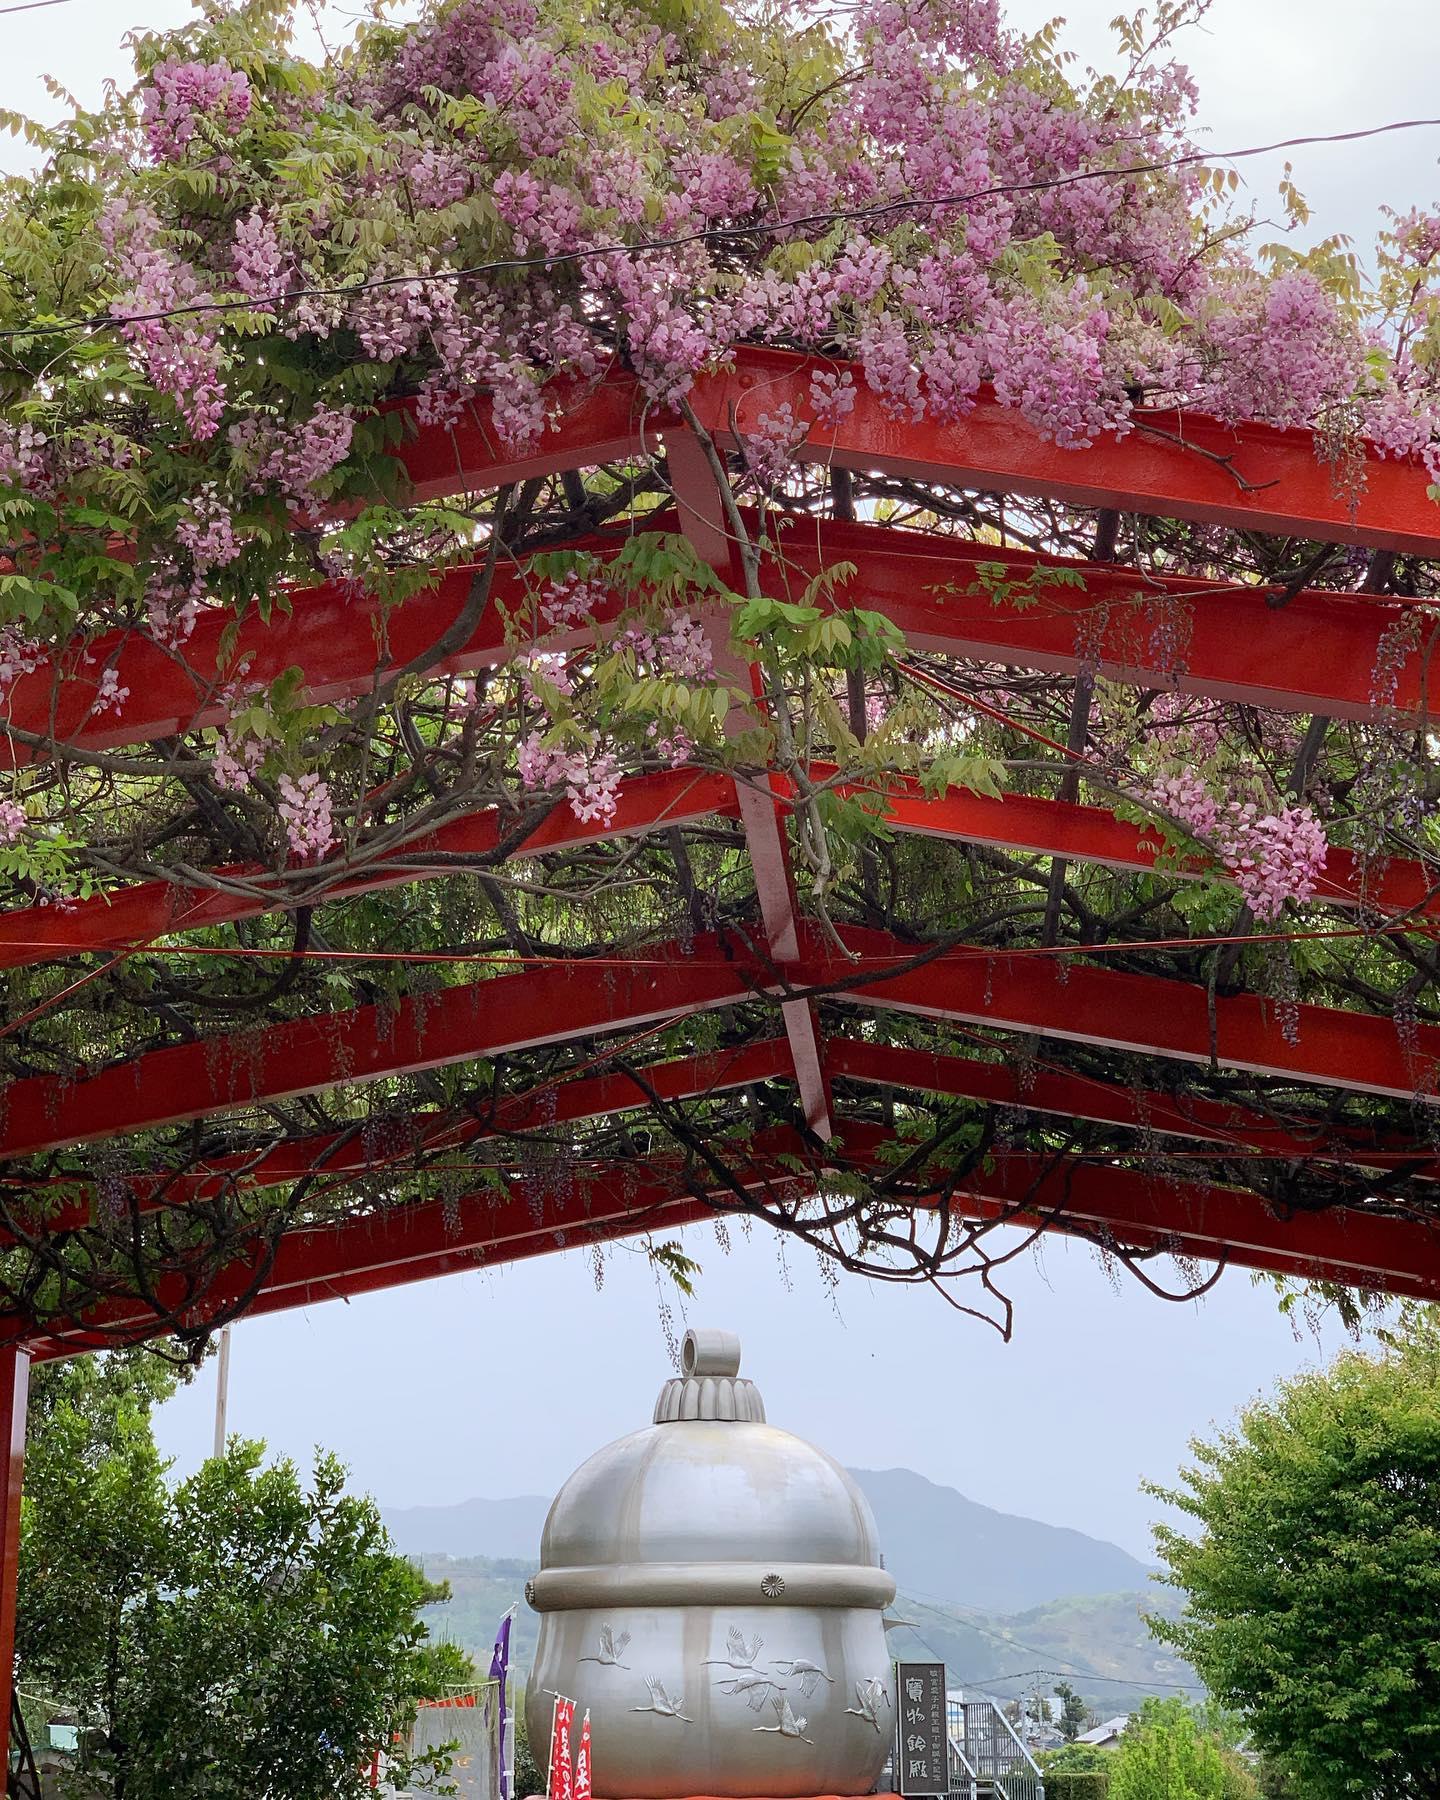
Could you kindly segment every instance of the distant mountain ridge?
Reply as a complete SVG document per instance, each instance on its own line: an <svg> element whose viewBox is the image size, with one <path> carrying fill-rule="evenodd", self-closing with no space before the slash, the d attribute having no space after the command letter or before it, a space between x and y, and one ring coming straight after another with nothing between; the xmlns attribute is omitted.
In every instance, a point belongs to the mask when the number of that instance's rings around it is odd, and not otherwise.
<svg viewBox="0 0 1440 1800"><path fill-rule="evenodd" d="M1151 1569L1118 1546L1077 1531L989 1508L909 1470L851 1470L874 1510L887 1566L904 1592L955 1606L1012 1614L1081 1596L1133 1592L1146 1587ZM535 1562L549 1502L538 1495L503 1499L473 1499L449 1505L383 1509L385 1522L400 1551L412 1555Z"/></svg>
<svg viewBox="0 0 1440 1800"><path fill-rule="evenodd" d="M1120 1547L1081 1532L990 1508L905 1468L876 1471L855 1469L851 1471L873 1508L887 1565L902 1590L947 1604L1009 1614L1080 1596L1133 1592L1146 1587L1151 1568Z"/></svg>

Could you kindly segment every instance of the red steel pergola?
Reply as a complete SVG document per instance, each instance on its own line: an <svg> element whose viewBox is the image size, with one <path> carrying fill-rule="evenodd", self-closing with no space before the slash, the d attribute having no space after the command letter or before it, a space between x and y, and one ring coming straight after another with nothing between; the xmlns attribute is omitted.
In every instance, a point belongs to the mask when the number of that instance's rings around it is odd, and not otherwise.
<svg viewBox="0 0 1440 1800"><path fill-rule="evenodd" d="M843 953L797 907L787 844L788 787L684 767L627 781L609 834L645 834L718 817L739 823L753 870L764 941L752 957L705 938L593 964L536 965L400 1003L281 1021L250 1040L174 1045L97 1072L59 1092L45 1077L12 1084L0 1120L0 1159L18 1158L333 1087L358 1082L680 1020L769 995L779 1015L775 1036L739 1048L649 1063L645 1082L670 1101L776 1079L793 1081L811 1134L842 1147L851 1168L884 1153L885 1131L846 1114L845 1093L878 1086L1117 1125L1267 1156L1440 1178L1440 1156L1416 1140L1351 1130L1311 1134L1237 1102L1149 1093L1086 1076L870 1041L865 1016L896 1011L958 1027L998 1028L1369 1095L1436 1100L1440 1030L1337 1008L1302 1006L1299 1031L1283 1029L1273 1002L1072 958L958 945L915 969L913 947L879 930L840 926ZM1406 610L1389 597L1314 591L1275 596L1238 582L1157 579L1127 567L1039 558L1084 578L1058 608L997 606L974 579L981 562L1023 578L1038 560L1027 553L873 524L798 522L763 578L778 585L844 559L857 567L849 594L890 619L915 651L1073 674L1079 618L1104 675L1283 711L1373 717L1372 668ZM815 428L800 455L832 466L1424 556L1440 555L1440 515L1419 465L1371 456L1342 493L1308 434L1151 412L1128 437L1063 451L992 400L954 424L897 423L858 380L856 408L834 428ZM1353 1207L1281 1215L1254 1192L1093 1162L1059 1171L1017 1152L973 1172L962 1185L970 1216L1113 1237L1133 1247L1440 1300L1440 1242L1427 1222ZM587 1164L537 1218L534 1196L483 1189L457 1203L414 1202L284 1238L272 1262L241 1258L215 1284L216 1307L250 1293L256 1314L367 1291L710 1217L728 1202L647 1174ZM680 419L649 407L632 378L618 374L566 394L538 452L505 456L481 398L455 430L417 429L398 453L419 500L665 451L676 499L667 521L722 573L732 560L718 490L699 442ZM179 657L136 634L73 653L15 683L0 755L24 761L29 736L105 751L221 722L221 619L207 618ZM1162 852L1156 833L1076 801L952 792L938 799L899 779L875 799L895 832L1147 872ZM62 911L37 907L0 916L0 968L38 964L264 914L266 871L239 868L249 893L145 883ZM260 684L297 665L314 702L362 696L376 680L376 604L322 584L224 648ZM26 1386L29 1364L153 1330L154 1308L120 1302L0 1348L0 1730L9 1717ZM812 362L788 353L740 348L731 371L702 379L691 398L696 417L723 450L788 400L805 416ZM1424 865L1392 859L1377 876L1332 848L1318 897L1423 926L1440 915L1440 889ZM480 809L364 874L316 875L316 901L424 879L423 853L495 851L503 821ZM461 613L475 570L460 567L385 615L385 653L396 668L442 640ZM316 1134L244 1162L244 1179L261 1186L318 1171L336 1185L375 1168L353 1136ZM543 1122L592 1119L649 1104L631 1076L582 1073L547 1094ZM479 672L514 655L500 615L525 603L522 574L499 569L494 604L435 673ZM1434 625L1413 630L1389 705L1406 722L1428 719ZM800 1134L777 1128L756 1139L753 1175L771 1194L795 1186ZM1194 608L1183 673L1157 669L1152 619L1183 596ZM557 808L514 854L532 856L606 835ZM409 1151L472 1147L496 1127L417 1120ZM205 1197L234 1175L239 1159L220 1160L166 1180L166 1195ZM119 714L92 711L99 671L111 667L131 696ZM543 1118L523 1096L502 1117L509 1134ZM809 991L827 993L843 1024L823 1031ZM83 1208L53 1214L50 1229L77 1224ZM602 533L582 543L602 553L619 541ZM1200 861L1166 873L1205 876Z"/></svg>

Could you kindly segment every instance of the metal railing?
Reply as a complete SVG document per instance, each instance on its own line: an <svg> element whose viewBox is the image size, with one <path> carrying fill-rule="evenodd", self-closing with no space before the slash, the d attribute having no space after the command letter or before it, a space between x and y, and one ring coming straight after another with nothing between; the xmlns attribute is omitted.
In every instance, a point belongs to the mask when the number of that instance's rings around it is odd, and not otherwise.
<svg viewBox="0 0 1440 1800"><path fill-rule="evenodd" d="M961 1793L993 1796L993 1800L1044 1800L1044 1778L1033 1757L998 1705L987 1697L947 1701L947 1722L952 1751L951 1791L956 1791L956 1763L969 1774L961 1778ZM967 1780L974 1783L973 1789L966 1786Z"/></svg>
<svg viewBox="0 0 1440 1800"><path fill-rule="evenodd" d="M949 1739L949 1794L960 1800L982 1800L982 1793L977 1772L952 1735ZM1005 1796L997 1796L995 1800L1005 1800Z"/></svg>

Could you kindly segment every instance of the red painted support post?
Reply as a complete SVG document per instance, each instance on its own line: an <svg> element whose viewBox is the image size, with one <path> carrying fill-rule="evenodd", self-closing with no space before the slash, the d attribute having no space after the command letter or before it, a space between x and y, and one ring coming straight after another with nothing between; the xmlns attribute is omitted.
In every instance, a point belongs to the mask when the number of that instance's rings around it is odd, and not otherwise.
<svg viewBox="0 0 1440 1800"><path fill-rule="evenodd" d="M0 1348L0 1455L4 1455L0 1473L0 1752L0 1769L8 1771L13 1694L21 1505L29 1383L30 1352L11 1343Z"/></svg>
<svg viewBox="0 0 1440 1800"><path fill-rule="evenodd" d="M768 793L756 782L737 780L735 789L769 951L777 964L791 963L799 956L796 899L781 805L782 787L773 773L767 775ZM737 562L719 484L700 440L693 431L677 427L666 438L671 483L680 507L682 528L701 556L718 571L729 570ZM831 1135L831 1104L816 1008L807 999L783 1003L782 1018L791 1048L803 1114L810 1129L823 1140ZM727 646L721 646L716 666L738 685L747 685L758 702L764 703L759 668L741 665ZM728 727L738 732L754 722L745 709L734 708Z"/></svg>

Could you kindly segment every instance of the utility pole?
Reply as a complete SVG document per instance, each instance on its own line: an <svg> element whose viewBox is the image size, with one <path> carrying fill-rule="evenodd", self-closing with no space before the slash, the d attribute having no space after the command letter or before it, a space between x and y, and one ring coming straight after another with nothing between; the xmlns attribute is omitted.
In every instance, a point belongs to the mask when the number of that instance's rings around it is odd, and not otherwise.
<svg viewBox="0 0 1440 1800"><path fill-rule="evenodd" d="M222 1328L219 1350L215 1416L214 1456L218 1459L225 1454L231 1339L231 1326L227 1324Z"/></svg>

